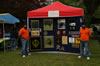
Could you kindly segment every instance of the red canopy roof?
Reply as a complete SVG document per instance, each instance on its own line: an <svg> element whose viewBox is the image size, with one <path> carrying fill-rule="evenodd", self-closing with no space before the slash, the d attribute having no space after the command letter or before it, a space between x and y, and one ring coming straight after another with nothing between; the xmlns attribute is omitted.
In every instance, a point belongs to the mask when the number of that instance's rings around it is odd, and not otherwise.
<svg viewBox="0 0 100 66"><path fill-rule="evenodd" d="M36 10L28 11L28 18L37 18L44 17L48 17L48 12L51 11L59 11L59 17L64 17L77 16L83 16L83 9L79 8L77 8L65 5L57 1L56 2L52 4L42 8Z"/></svg>

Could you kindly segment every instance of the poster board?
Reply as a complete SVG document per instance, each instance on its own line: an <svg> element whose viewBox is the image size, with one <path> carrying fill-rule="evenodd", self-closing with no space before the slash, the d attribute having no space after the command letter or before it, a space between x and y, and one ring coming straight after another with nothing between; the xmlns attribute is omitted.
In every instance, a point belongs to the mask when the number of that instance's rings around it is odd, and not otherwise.
<svg viewBox="0 0 100 66"><path fill-rule="evenodd" d="M53 30L53 19L43 19L43 26L44 30L51 31Z"/></svg>
<svg viewBox="0 0 100 66"><path fill-rule="evenodd" d="M41 37L31 37L30 41L29 50L32 51L42 50L42 44Z"/></svg>
<svg viewBox="0 0 100 66"><path fill-rule="evenodd" d="M34 30L32 31L31 32L31 37L40 36L40 30Z"/></svg>
<svg viewBox="0 0 100 66"><path fill-rule="evenodd" d="M35 49L33 49L37 51L37 49L38 49L39 52L40 50L47 51L55 51L68 52L72 52L79 53L80 40L79 35L79 30L70 30L69 29L70 26L75 26L75 29L77 29L77 24L77 22L73 23L70 23L69 25L68 19L64 18L59 19L61 18L40 18L42 19L37 18L35 19L34 17L34 20L38 20L37 23L38 21L40 22L36 24L39 24L39 27L37 28L41 29L41 33L40 31L37 30L39 29L32 30L33 34L33 38L36 37L40 37L41 35L41 42L42 40L41 45L42 48L39 48ZM63 24L62 26L60 25L62 22ZM79 17L79 21L80 21L80 19ZM30 22L32 20L31 18ZM80 22L79 23L78 24L80 24ZM79 29L79 26L78 27Z"/></svg>

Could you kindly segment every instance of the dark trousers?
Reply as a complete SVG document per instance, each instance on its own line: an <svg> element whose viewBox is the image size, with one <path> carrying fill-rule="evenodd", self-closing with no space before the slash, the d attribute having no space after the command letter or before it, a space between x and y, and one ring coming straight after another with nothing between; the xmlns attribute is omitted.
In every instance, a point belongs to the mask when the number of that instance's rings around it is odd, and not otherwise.
<svg viewBox="0 0 100 66"><path fill-rule="evenodd" d="M88 48L88 41L81 41L80 44L80 56L84 56L89 57L91 56L91 54Z"/></svg>

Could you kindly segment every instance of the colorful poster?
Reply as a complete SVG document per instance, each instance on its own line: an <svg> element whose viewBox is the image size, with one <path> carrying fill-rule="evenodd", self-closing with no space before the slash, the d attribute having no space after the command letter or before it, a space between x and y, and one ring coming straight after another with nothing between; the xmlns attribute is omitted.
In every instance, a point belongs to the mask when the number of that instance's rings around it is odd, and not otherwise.
<svg viewBox="0 0 100 66"><path fill-rule="evenodd" d="M79 44L72 44L72 47L75 48L79 48Z"/></svg>
<svg viewBox="0 0 100 66"><path fill-rule="evenodd" d="M33 30L35 31L31 31L31 35L32 37L36 36L40 36L40 31L38 30Z"/></svg>
<svg viewBox="0 0 100 66"><path fill-rule="evenodd" d="M75 42L76 44L80 44L80 38L75 38Z"/></svg>
<svg viewBox="0 0 100 66"><path fill-rule="evenodd" d="M81 37L78 35L72 35L72 37Z"/></svg>
<svg viewBox="0 0 100 66"><path fill-rule="evenodd" d="M68 44L67 36L62 36L62 44Z"/></svg>
<svg viewBox="0 0 100 66"><path fill-rule="evenodd" d="M44 36L44 48L54 48L54 36Z"/></svg>
<svg viewBox="0 0 100 66"><path fill-rule="evenodd" d="M75 43L75 38L73 37L69 37L69 43Z"/></svg>
<svg viewBox="0 0 100 66"><path fill-rule="evenodd" d="M30 51L41 50L42 48L42 47L41 43L42 45L41 41L41 37L32 37L30 40L30 49L29 47Z"/></svg>
<svg viewBox="0 0 100 66"><path fill-rule="evenodd" d="M45 19L44 18L43 23L44 30L53 30L53 19Z"/></svg>
<svg viewBox="0 0 100 66"><path fill-rule="evenodd" d="M65 19L58 19L58 29L65 29L66 25L65 27L65 21L66 23Z"/></svg>
<svg viewBox="0 0 100 66"><path fill-rule="evenodd" d="M39 20L31 20L31 29L34 30L39 30Z"/></svg>

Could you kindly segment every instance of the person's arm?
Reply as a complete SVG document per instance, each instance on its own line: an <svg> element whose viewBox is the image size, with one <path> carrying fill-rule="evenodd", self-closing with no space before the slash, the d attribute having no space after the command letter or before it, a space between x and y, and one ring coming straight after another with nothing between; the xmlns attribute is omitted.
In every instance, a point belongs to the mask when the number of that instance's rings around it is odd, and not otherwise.
<svg viewBox="0 0 100 66"><path fill-rule="evenodd" d="M89 28L89 36L91 36L91 32Z"/></svg>
<svg viewBox="0 0 100 66"><path fill-rule="evenodd" d="M19 36L21 37L21 36L23 32L22 33L22 28L19 32Z"/></svg>

